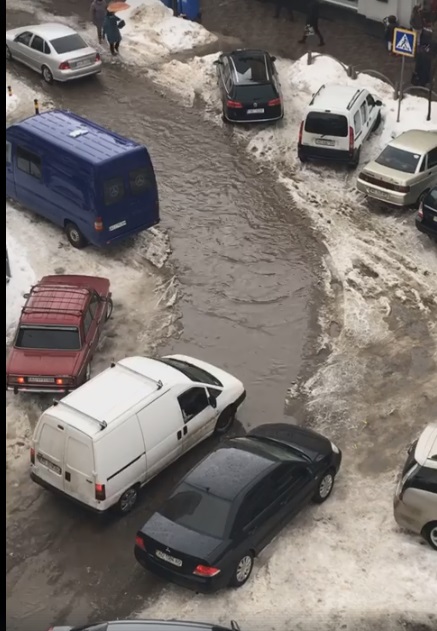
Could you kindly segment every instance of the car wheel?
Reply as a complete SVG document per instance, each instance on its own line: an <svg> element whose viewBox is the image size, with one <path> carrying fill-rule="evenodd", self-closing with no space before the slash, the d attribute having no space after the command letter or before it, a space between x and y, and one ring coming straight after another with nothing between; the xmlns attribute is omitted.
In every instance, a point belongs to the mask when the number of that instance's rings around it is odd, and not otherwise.
<svg viewBox="0 0 437 631"><path fill-rule="evenodd" d="M215 433L220 435L226 433L231 427L235 421L236 411L235 407L231 405L226 408L219 416L216 423L215 428Z"/></svg>
<svg viewBox="0 0 437 631"><path fill-rule="evenodd" d="M12 60L12 55L10 50L8 46L6 44L6 60Z"/></svg>
<svg viewBox="0 0 437 631"><path fill-rule="evenodd" d="M44 65L41 69L43 79L49 84L53 83L54 80L53 75L51 71L48 67Z"/></svg>
<svg viewBox="0 0 437 631"><path fill-rule="evenodd" d="M65 232L67 237L69 241L72 246L78 249L82 249L87 245L87 241L80 231L78 227L74 223L68 222L65 227Z"/></svg>
<svg viewBox="0 0 437 631"><path fill-rule="evenodd" d="M238 588L245 584L251 575L254 563L254 556L252 552L247 552L239 561L236 565L234 572L229 583L229 586Z"/></svg>
<svg viewBox="0 0 437 631"><path fill-rule="evenodd" d="M379 127L382 119L381 114L381 112L379 111L375 120L375 122L372 128L372 132L375 132Z"/></svg>
<svg viewBox="0 0 437 631"><path fill-rule="evenodd" d="M113 310L113 303L112 298L108 298L107 301L106 311L105 315L105 319L106 321L109 320L112 314Z"/></svg>
<svg viewBox="0 0 437 631"><path fill-rule="evenodd" d="M134 507L137 501L138 497L138 491L137 487L131 487L124 492L120 498L117 505L119 514L125 515L130 512Z"/></svg>
<svg viewBox="0 0 437 631"><path fill-rule="evenodd" d="M351 161L348 165L349 169L353 170L357 168L359 164L360 158L361 148L359 148L356 152L352 162Z"/></svg>
<svg viewBox="0 0 437 631"><path fill-rule="evenodd" d="M437 522L431 522L425 526L422 531L422 536L434 550L437 550Z"/></svg>
<svg viewBox="0 0 437 631"><path fill-rule="evenodd" d="M334 486L335 478L335 474L333 470L328 470L330 471L325 472L321 478L318 485L313 498L313 502L320 504L327 500L331 494Z"/></svg>

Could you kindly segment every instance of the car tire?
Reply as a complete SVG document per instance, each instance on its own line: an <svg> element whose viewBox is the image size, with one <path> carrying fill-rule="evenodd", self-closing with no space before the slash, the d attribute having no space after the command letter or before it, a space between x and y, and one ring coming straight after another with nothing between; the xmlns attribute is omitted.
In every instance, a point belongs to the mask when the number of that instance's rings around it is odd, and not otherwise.
<svg viewBox="0 0 437 631"><path fill-rule="evenodd" d="M308 162L308 158L304 156L298 155L300 156L298 156L301 163L304 164Z"/></svg>
<svg viewBox="0 0 437 631"><path fill-rule="evenodd" d="M230 587L238 588L243 586L248 580L252 572L254 563L254 554L249 550L239 561L236 565L233 573L231 578L229 582Z"/></svg>
<svg viewBox="0 0 437 631"><path fill-rule="evenodd" d="M381 112L379 111L376 118L373 126L371 131L374 132L379 128L382 119Z"/></svg>
<svg viewBox="0 0 437 631"><path fill-rule="evenodd" d="M12 60L12 54L8 46L6 44L6 60Z"/></svg>
<svg viewBox="0 0 437 631"><path fill-rule="evenodd" d="M112 314L113 310L113 302L112 298L108 298L107 301L105 316L105 321L108 321L110 318Z"/></svg>
<svg viewBox="0 0 437 631"><path fill-rule="evenodd" d="M54 79L53 75L50 69L45 65L43 65L41 69L41 73L43 78L46 83L51 84L53 83Z"/></svg>
<svg viewBox="0 0 437 631"><path fill-rule="evenodd" d="M72 246L77 249L81 249L83 248L88 244L86 239L75 224L71 222L67 222L65 226L65 231L67 238Z"/></svg>
<svg viewBox="0 0 437 631"><path fill-rule="evenodd" d="M422 532L422 536L433 549L437 551L437 521L428 523L423 529Z"/></svg>
<svg viewBox="0 0 437 631"><path fill-rule="evenodd" d="M122 495L119 500L117 504L117 510L120 515L125 515L132 511L137 502L138 498L138 486L133 486L126 490Z"/></svg>
<svg viewBox="0 0 437 631"><path fill-rule="evenodd" d="M420 204L425 198L429 192L429 188L421 193L419 197L413 205L413 208L416 209L420 206Z"/></svg>
<svg viewBox="0 0 437 631"><path fill-rule="evenodd" d="M217 435L221 435L226 433L232 426L235 420L236 414L236 410L235 406L231 405L222 411L217 420L215 427L214 433Z"/></svg>
<svg viewBox="0 0 437 631"><path fill-rule="evenodd" d="M327 500L331 494L334 487L335 479L335 473L333 469L330 469L323 474L319 482L315 492L312 499L314 503L320 504Z"/></svg>
<svg viewBox="0 0 437 631"><path fill-rule="evenodd" d="M353 159L352 162L349 163L348 166L350 170L354 170L358 167L360 159L361 149L362 148L357 149L357 150Z"/></svg>

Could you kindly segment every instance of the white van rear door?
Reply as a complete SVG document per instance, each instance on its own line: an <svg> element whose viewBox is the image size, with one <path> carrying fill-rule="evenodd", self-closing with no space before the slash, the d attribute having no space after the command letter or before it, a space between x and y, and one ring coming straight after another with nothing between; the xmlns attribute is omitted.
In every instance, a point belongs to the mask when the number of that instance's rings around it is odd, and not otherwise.
<svg viewBox="0 0 437 631"><path fill-rule="evenodd" d="M39 477L55 488L62 491L64 488L64 454L65 448L66 430L60 425L56 419L46 415L40 422L40 426L35 433L34 439L35 459L35 463L32 467L33 472Z"/></svg>
<svg viewBox="0 0 437 631"><path fill-rule="evenodd" d="M79 500L89 505L95 505L95 500L94 477L93 473L94 467L94 460L91 439L83 434L70 427L69 426L66 440L64 481L64 488L65 492Z"/></svg>

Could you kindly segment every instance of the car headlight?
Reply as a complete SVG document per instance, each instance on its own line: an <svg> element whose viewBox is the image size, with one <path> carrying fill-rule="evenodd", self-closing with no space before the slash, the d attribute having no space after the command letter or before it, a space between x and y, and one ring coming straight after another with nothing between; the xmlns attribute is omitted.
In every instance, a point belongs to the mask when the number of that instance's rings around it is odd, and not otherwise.
<svg viewBox="0 0 437 631"><path fill-rule="evenodd" d="M339 448L331 441L330 443L331 445L332 450L335 454L339 454L340 452Z"/></svg>

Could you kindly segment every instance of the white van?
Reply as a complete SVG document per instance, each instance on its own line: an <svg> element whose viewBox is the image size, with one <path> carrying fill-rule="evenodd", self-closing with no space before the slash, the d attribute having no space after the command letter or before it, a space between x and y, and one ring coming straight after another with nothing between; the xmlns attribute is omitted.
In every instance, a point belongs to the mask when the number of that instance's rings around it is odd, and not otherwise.
<svg viewBox="0 0 437 631"><path fill-rule="evenodd" d="M375 99L368 90L349 86L331 85L322 85L312 98L300 127L298 143L298 156L302 163L311 160L327 160L347 163L355 168L359 162L362 144L379 125L381 121L381 101Z"/></svg>
<svg viewBox="0 0 437 631"><path fill-rule="evenodd" d="M232 425L236 412L246 395L243 384L230 374L207 363L184 355L174 355L156 359L135 356L119 361L46 410L40 418L35 429L31 449L31 479L49 490L59 492L100 513L116 505L121 513L128 513L136 502L139 488L187 451L215 432L224 433Z"/></svg>

